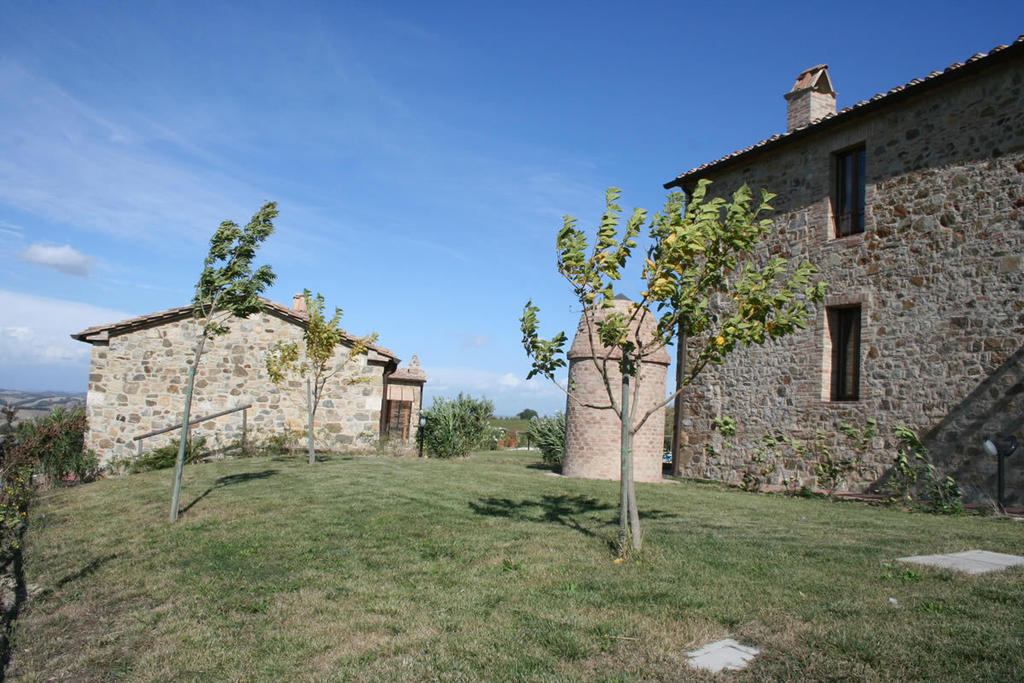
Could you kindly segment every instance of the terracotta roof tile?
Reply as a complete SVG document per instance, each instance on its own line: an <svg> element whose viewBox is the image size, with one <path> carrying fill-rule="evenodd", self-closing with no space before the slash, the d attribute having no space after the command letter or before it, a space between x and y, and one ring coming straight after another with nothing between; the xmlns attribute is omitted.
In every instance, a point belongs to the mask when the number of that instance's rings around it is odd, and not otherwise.
<svg viewBox="0 0 1024 683"><path fill-rule="evenodd" d="M945 68L942 72L933 71L924 78L915 78L905 84L897 86L884 93L879 93L867 100L863 100L845 108L834 114L830 114L809 124L794 129L785 133L777 134L745 148L733 152L718 159L686 171L664 185L666 189L674 187L681 187L685 181L722 164L736 161L767 146L772 146L816 131L820 127L829 125L838 120L844 120L864 112L869 107L873 109L878 106L882 106L895 95L911 92L915 89L936 85L943 80L954 78L962 74L965 66L989 59L1007 50L1024 51L1024 33L1010 45L1000 45L993 48L987 53L977 53L963 62L956 62ZM798 81L808 73L819 67L812 67L798 77Z"/></svg>
<svg viewBox="0 0 1024 683"><path fill-rule="evenodd" d="M185 306L173 308L112 323L90 327L76 334L70 335L73 339L89 343L102 340L90 338L101 336L105 339L112 335L176 320L191 316L192 312L192 304ZM297 312L283 305L263 298L264 310L303 327L309 318L305 312ZM387 348L372 343L369 348L397 363L400 359ZM344 340L350 344L359 338L343 331Z"/></svg>
<svg viewBox="0 0 1024 683"><path fill-rule="evenodd" d="M426 375L422 370L414 371L402 368L397 370L389 376L389 381L400 381L425 383L427 379Z"/></svg>

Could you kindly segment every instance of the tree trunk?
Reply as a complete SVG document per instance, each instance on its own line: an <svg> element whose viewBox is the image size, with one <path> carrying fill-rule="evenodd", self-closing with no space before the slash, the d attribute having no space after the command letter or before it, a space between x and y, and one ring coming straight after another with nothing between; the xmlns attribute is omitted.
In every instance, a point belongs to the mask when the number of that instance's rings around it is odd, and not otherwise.
<svg viewBox="0 0 1024 683"><path fill-rule="evenodd" d="M169 518L172 523L177 520L182 474L186 449L189 441L190 419L190 409L192 400L196 369L203 342L201 341L193 363L189 368L183 417L179 448L176 460L172 494L171 508Z"/></svg>
<svg viewBox="0 0 1024 683"><path fill-rule="evenodd" d="M630 540L634 550L640 550L642 544L639 518L636 503L632 453L630 395L630 376L628 372L630 361L627 351L623 350L623 355L620 372L622 378L621 421L620 433L621 437L620 505L620 520L619 543L621 554L626 551L627 544Z"/></svg>
<svg viewBox="0 0 1024 683"><path fill-rule="evenodd" d="M675 389L678 393L673 402L674 409L673 432L671 446L672 465L671 472L673 476L681 476L681 446L683 423L683 397L681 392L683 380L685 376L687 360L686 351L688 338L684 328L684 321L680 320L677 341L676 376Z"/></svg>
<svg viewBox="0 0 1024 683"><path fill-rule="evenodd" d="M629 410L629 376L626 371L625 356L620 367L622 384L621 389L622 396L621 401L620 432L621 440L620 463L620 516L618 542L620 554L625 554L627 546L629 531L629 482L631 471L631 456L629 446L629 427L630 423Z"/></svg>
<svg viewBox="0 0 1024 683"><path fill-rule="evenodd" d="M638 509L636 501L635 484L632 453L632 434L630 434L629 452L628 497L631 530L632 544L634 550L639 551L642 546L642 537Z"/></svg>
<svg viewBox="0 0 1024 683"><path fill-rule="evenodd" d="M312 392L310 379L307 377L307 397L308 419L308 459L309 465L313 465L315 461L314 434L314 412Z"/></svg>

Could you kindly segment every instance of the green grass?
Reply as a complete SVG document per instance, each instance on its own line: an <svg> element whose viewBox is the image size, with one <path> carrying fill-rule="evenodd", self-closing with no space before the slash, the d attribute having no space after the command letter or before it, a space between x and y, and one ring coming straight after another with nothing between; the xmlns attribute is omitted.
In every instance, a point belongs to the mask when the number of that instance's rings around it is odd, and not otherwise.
<svg viewBox="0 0 1024 683"><path fill-rule="evenodd" d="M152 472L45 494L33 511L24 557L27 580L37 592L17 622L10 676L22 680L241 680L431 679L596 680L701 678L687 668L685 652L724 636L734 637L763 651L739 679L1019 679L1024 664L1024 572L1016 570L970 578L893 562L899 556L980 548L1024 555L1024 526L1002 518L949 518L841 503L747 494L713 485L689 483L637 486L646 532L643 556L620 564L614 562L617 484L557 478L527 466L531 455L499 451L451 461L339 456L311 467L288 458L227 461L186 468L182 500L189 508L175 526L166 522L171 474Z"/></svg>

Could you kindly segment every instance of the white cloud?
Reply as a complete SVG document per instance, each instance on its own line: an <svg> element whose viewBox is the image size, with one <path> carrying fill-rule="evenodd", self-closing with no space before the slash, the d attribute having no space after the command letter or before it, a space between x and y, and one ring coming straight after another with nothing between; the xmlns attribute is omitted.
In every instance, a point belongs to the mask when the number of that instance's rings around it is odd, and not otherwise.
<svg viewBox="0 0 1024 683"><path fill-rule="evenodd" d="M498 384L503 387L510 388L515 388L521 385L524 382L511 373L507 373L498 377Z"/></svg>
<svg viewBox="0 0 1024 683"><path fill-rule="evenodd" d="M50 268L68 274L83 277L88 276L94 261L93 257L84 254L69 245L49 245L36 243L31 245L19 254L20 260Z"/></svg>
<svg viewBox="0 0 1024 683"><path fill-rule="evenodd" d="M131 318L129 313L72 301L37 296L4 290L0 290L0 370L6 375L25 366L74 366L86 373L92 348L87 344L70 339L70 335L91 326Z"/></svg>
<svg viewBox="0 0 1024 683"><path fill-rule="evenodd" d="M557 410L564 410L565 394L548 380L541 378L525 379L511 372L499 372L470 368L424 367L428 377L425 389L426 398L425 406L429 407L433 396L452 397L459 393L469 394L475 397L485 396L494 401L497 415L512 415L529 406L543 414L552 413Z"/></svg>
<svg viewBox="0 0 1024 683"><path fill-rule="evenodd" d="M490 344L491 338L484 334L467 334L469 333L461 335L460 343L462 348L481 348Z"/></svg>
<svg viewBox="0 0 1024 683"><path fill-rule="evenodd" d="M22 237L23 229L22 227L9 222L0 220L0 233L1 233L17 237Z"/></svg>

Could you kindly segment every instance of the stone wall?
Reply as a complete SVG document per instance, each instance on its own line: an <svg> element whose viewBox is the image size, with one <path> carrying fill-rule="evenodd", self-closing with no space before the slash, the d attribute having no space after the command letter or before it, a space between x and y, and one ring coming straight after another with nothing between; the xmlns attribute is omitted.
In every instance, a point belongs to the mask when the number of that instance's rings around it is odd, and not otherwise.
<svg viewBox="0 0 1024 683"><path fill-rule="evenodd" d="M87 399L88 430L85 444L96 451L103 463L116 459L136 457L134 436L180 423L187 381L187 367L191 360L198 327L192 317L112 336L107 344L94 343ZM269 379L265 364L267 351L278 341L302 343L302 328L264 311L245 320L231 320L229 334L209 340L197 371L192 410L193 419L251 402L247 415L248 439L255 443L286 430L304 431L306 423L305 380L294 379L275 386ZM346 364L348 348L340 345L335 358L336 366L345 366L330 383L316 414L316 440L318 448L337 449L353 446L361 435L378 436L382 400L384 363L362 356ZM224 447L242 437L242 412L237 412L193 426L193 433L207 437L207 446ZM144 451L166 444L179 433L174 432L143 440ZM346 386L348 380L360 380Z"/></svg>
<svg viewBox="0 0 1024 683"><path fill-rule="evenodd" d="M826 305L860 304L862 311L860 400L842 403L829 401L830 345L824 306L818 309L810 329L780 342L734 354L722 368L710 368L686 396L683 471L690 476L736 481L756 437L777 427L808 441L819 428L834 433L839 422L862 425L867 417L877 417L881 430L868 452L868 468L853 486L860 489L884 477L896 453L891 427L903 423L925 436L936 464L959 480L973 498L994 497L996 462L981 454L981 439L986 432L1020 433L1024 423L1024 270L1024 68L1019 58L973 75L798 139L704 176L716 181L711 193L723 196L742 182L777 193L774 232L766 247L769 253L812 260L829 286ZM834 179L834 153L858 145L866 147L866 232L835 239L830 195ZM1009 459L1008 499L1024 504L1024 454ZM798 476L804 483L815 484L813 462L789 460L774 477ZM713 417L735 417L740 432L728 441L712 430Z"/></svg>

